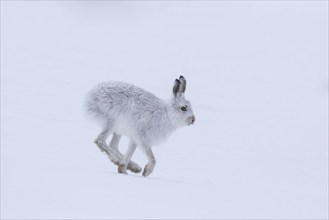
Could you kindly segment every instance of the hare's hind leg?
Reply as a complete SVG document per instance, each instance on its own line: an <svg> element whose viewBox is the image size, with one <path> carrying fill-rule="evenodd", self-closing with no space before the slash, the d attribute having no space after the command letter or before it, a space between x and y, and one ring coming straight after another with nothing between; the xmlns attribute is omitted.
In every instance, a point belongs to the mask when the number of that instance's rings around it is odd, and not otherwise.
<svg viewBox="0 0 329 220"><path fill-rule="evenodd" d="M130 160L137 146L137 145L132 142L133 141L130 142L128 150L125 156L124 156L119 152L118 147L119 141L121 137L122 136L115 133L114 132L113 137L109 145L110 150L115 152L118 157L119 158L120 158L121 163L115 164L118 165L118 172L121 173L126 173L126 169L127 169L133 172L138 173L142 171L142 168L136 163Z"/></svg>
<svg viewBox="0 0 329 220"><path fill-rule="evenodd" d="M106 140L111 133L113 132L111 128L113 128L107 124L106 124L101 132L96 138L94 142L98 147L101 151L107 153L107 149Z"/></svg>
<svg viewBox="0 0 329 220"><path fill-rule="evenodd" d="M122 164L122 156L120 159L120 157L117 153L107 146L106 141L106 140L113 131L113 123L109 122L107 122L102 131L97 137L94 141L101 151L106 153L107 154L109 158L113 163L118 165L119 163Z"/></svg>

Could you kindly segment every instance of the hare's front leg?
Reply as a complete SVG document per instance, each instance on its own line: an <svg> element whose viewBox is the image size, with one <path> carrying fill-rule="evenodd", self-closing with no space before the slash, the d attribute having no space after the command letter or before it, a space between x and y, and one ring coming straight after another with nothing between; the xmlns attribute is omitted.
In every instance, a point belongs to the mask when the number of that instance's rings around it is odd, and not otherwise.
<svg viewBox="0 0 329 220"><path fill-rule="evenodd" d="M129 144L128 150L125 156L122 155L119 151L118 147L120 138L122 136L115 133L114 132L113 137L109 145L109 150L111 150L116 156L118 158L116 162L114 162L118 167L118 172L121 173L126 173L126 169L127 169L135 173L138 173L142 171L142 169L138 164L133 161L131 161L132 154L133 154L137 146L137 145L132 142Z"/></svg>
<svg viewBox="0 0 329 220"><path fill-rule="evenodd" d="M138 164L131 160L131 158L137 147L137 144L131 140L130 139L130 143L127 151L124 157L124 161L129 165L127 165L127 169L131 171L131 172L138 173L142 171L142 169Z"/></svg>
<svg viewBox="0 0 329 220"><path fill-rule="evenodd" d="M148 162L145 167L143 172L143 176L146 177L150 175L153 171L156 164L156 161L153 153L150 146L146 145L143 146L145 152L148 159Z"/></svg>
<svg viewBox="0 0 329 220"><path fill-rule="evenodd" d="M132 161L131 162L131 158L137 147L137 145L134 141L130 140L130 141L127 152L126 153L123 157L123 164L119 164L118 167L118 172L121 173L127 173L127 168L131 171L137 173L138 173L142 170L141 169L138 164L137 164Z"/></svg>

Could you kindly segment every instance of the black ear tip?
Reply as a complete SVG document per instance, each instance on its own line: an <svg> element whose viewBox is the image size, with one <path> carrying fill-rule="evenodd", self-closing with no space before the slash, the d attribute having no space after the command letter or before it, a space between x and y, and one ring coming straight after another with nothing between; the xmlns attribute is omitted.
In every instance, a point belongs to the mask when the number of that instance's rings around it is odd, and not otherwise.
<svg viewBox="0 0 329 220"><path fill-rule="evenodd" d="M176 79L175 78L175 83L181 84L179 83L181 83L180 80Z"/></svg>
<svg viewBox="0 0 329 220"><path fill-rule="evenodd" d="M179 79L185 79L184 76L180 75Z"/></svg>

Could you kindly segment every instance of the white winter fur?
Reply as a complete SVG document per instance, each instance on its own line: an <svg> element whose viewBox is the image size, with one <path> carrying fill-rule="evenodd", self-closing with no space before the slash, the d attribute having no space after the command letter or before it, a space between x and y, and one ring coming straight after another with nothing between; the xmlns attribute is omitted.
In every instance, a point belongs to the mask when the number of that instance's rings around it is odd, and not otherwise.
<svg viewBox="0 0 329 220"><path fill-rule="evenodd" d="M112 161L119 166L118 171L121 173L126 173L126 169L136 172L140 172L141 168L137 164L130 160L137 146L141 146L147 156L149 161L144 170L143 175L146 176L150 175L154 168L155 164L155 159L151 147L166 140L169 136L176 128L194 123L195 119L190 103L184 98L184 94L186 86L186 79L182 76L175 80L171 98L167 101L162 100L150 93L140 88L130 84L121 82L105 82L97 85L87 94L86 103L87 113L102 123L103 130L96 139L95 142L100 149L106 152ZM125 135L131 139L127 153L123 156L118 150L118 145L121 135ZM106 140L113 133L112 142L107 146Z"/></svg>

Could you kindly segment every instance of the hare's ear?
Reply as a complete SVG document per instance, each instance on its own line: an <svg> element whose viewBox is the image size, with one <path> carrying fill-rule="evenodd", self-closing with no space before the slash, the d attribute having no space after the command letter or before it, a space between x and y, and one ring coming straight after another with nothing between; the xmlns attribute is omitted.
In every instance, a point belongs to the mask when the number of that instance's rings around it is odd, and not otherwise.
<svg viewBox="0 0 329 220"><path fill-rule="evenodd" d="M173 90L173 95L176 96L177 96L178 93L181 86L181 84L180 80L176 79L174 83Z"/></svg>
<svg viewBox="0 0 329 220"><path fill-rule="evenodd" d="M179 87L179 92L184 93L185 93L186 87L186 80L182 75L181 77L180 75L179 80L181 84L180 89Z"/></svg>

